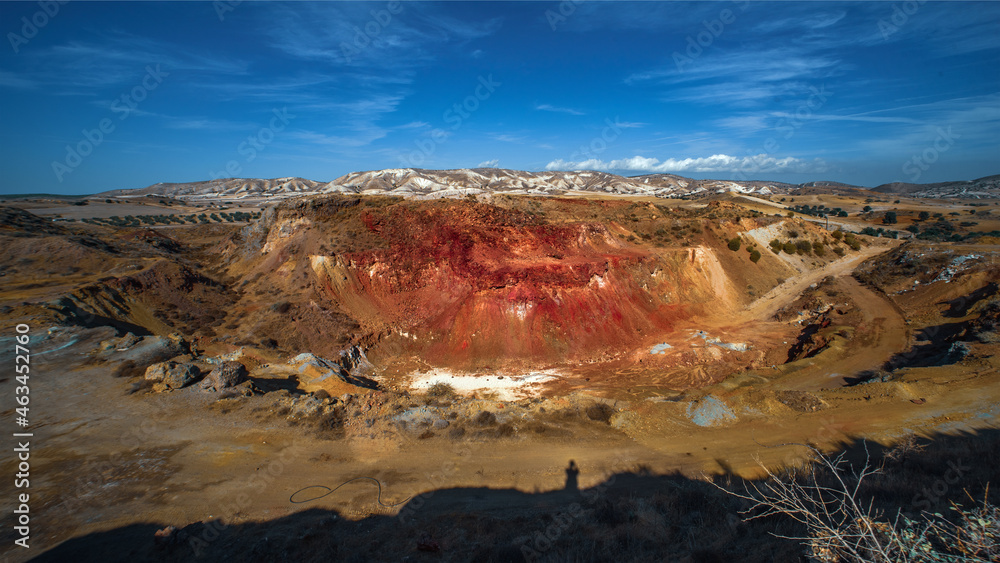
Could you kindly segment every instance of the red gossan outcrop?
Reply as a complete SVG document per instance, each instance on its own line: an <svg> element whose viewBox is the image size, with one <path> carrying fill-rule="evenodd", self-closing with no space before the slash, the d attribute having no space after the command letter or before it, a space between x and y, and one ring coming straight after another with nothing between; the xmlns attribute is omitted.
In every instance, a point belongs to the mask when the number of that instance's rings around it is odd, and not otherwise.
<svg viewBox="0 0 1000 563"><path fill-rule="evenodd" d="M416 353L431 364L463 368L521 366L606 359L672 327L678 318L687 316L680 297L687 284L671 271L693 267L687 252L677 255L674 263L624 243L600 223L549 224L532 214L488 205L451 202L447 204L403 204L359 211L365 228L384 242L384 247L332 255L311 255L310 263L326 296L359 322L364 329L384 334L405 352Z"/></svg>

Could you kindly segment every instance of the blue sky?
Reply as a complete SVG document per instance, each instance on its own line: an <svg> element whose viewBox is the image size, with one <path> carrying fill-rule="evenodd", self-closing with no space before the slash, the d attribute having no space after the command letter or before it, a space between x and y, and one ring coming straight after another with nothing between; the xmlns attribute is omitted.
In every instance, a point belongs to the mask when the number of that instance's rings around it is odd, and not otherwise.
<svg viewBox="0 0 1000 563"><path fill-rule="evenodd" d="M752 2L727 2L289 3L64 3L0 3L0 112L2 192L81 193L223 177L303 177L326 182L351 171L401 167L450 168L489 166L526 170L597 169L625 175L664 172L699 178L766 179L794 182L825 179L871 186L890 181L932 182L1000 174L1000 3L834 2Z"/></svg>

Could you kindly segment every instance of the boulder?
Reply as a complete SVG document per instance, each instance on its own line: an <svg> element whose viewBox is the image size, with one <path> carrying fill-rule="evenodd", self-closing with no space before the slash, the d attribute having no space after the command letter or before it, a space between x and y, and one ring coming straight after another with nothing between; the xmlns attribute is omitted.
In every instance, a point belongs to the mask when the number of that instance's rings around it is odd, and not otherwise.
<svg viewBox="0 0 1000 563"><path fill-rule="evenodd" d="M363 350L356 345L339 352L340 360L340 364L347 372L356 377L364 377L372 375L376 368L371 364Z"/></svg>
<svg viewBox="0 0 1000 563"><path fill-rule="evenodd" d="M201 373L200 369L193 364L168 361L150 365L146 370L144 377L146 380L155 381L154 390L159 392L182 388L197 380Z"/></svg>
<svg viewBox="0 0 1000 563"><path fill-rule="evenodd" d="M141 338L136 336L131 332L127 332L118 342L114 348L118 351L125 351L131 348L141 341Z"/></svg>
<svg viewBox="0 0 1000 563"><path fill-rule="evenodd" d="M220 391L237 386L248 379L248 372L243 364L235 361L224 361L209 373L202 382L202 388L211 391Z"/></svg>
<svg viewBox="0 0 1000 563"><path fill-rule="evenodd" d="M144 374L144 379L152 381L162 381L166 376L166 372L174 365L174 362L160 362L148 366Z"/></svg>

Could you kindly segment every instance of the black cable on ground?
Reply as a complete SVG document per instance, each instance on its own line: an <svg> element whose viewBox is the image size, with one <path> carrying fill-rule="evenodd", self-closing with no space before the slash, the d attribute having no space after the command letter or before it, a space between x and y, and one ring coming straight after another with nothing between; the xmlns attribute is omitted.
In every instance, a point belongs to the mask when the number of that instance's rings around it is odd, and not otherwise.
<svg viewBox="0 0 1000 563"><path fill-rule="evenodd" d="M358 480L366 480L374 482L378 488L377 502L381 506L388 508L394 507L402 504L409 500L409 497L395 504L386 504L381 501L382 487L381 482L377 479L365 476L350 479L333 488L328 487L324 485L311 485L303 488L296 491L290 496L289 501L296 504L311 502L326 497L345 485ZM320 495L301 500L295 500L296 495L310 489L323 489L327 491Z"/></svg>

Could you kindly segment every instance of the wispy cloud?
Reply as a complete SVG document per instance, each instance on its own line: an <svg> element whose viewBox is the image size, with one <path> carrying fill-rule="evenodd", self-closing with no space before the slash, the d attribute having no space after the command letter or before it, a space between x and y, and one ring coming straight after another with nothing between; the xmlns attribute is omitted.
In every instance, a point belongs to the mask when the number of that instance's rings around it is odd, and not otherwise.
<svg viewBox="0 0 1000 563"><path fill-rule="evenodd" d="M188 118L157 115L166 119L164 126L170 129L185 130L244 130L255 127L259 127L259 125L249 121L237 121L209 118Z"/></svg>
<svg viewBox="0 0 1000 563"><path fill-rule="evenodd" d="M514 135L510 134L491 134L490 137L495 140L508 143L522 143L526 140L525 136Z"/></svg>
<svg viewBox="0 0 1000 563"><path fill-rule="evenodd" d="M475 167L480 168L497 168L499 165L499 159L492 159L485 161L481 162Z"/></svg>
<svg viewBox="0 0 1000 563"><path fill-rule="evenodd" d="M535 110L559 113L564 113L566 114L580 116L585 114L584 112L571 108L554 106L550 104L536 104L534 107Z"/></svg>
<svg viewBox="0 0 1000 563"><path fill-rule="evenodd" d="M0 73L0 85L21 88L47 88L50 92L65 95L103 95L110 89L133 85L145 76L148 67L157 68L166 73L203 73L214 78L246 75L249 65L244 61L214 54L209 55L175 45L169 45L153 40L122 33L111 33L99 38L101 42L71 41L24 53L15 60L23 65L15 79L4 80Z"/></svg>
<svg viewBox="0 0 1000 563"><path fill-rule="evenodd" d="M289 133L290 137L307 145L331 148L342 148L361 147L386 136L387 131L382 128L365 124L359 124L350 130L349 134L341 135L334 135L312 131L294 131Z"/></svg>
<svg viewBox="0 0 1000 563"><path fill-rule="evenodd" d="M950 131L964 150L998 150L997 132L1000 128L1000 92L989 95L954 98L869 112L861 117L872 119L885 119L889 127L878 129L877 133L859 141L854 145L866 151L879 151L883 153L901 153L924 150L943 130ZM897 114L905 114L908 118Z"/></svg>
<svg viewBox="0 0 1000 563"><path fill-rule="evenodd" d="M431 62L434 58L434 47L449 45L457 48L471 40L490 35L500 28L503 19L496 18L468 21L455 18L430 5L400 2L400 11L394 15L384 10L379 23L372 14L371 3L331 2L329 3L284 5L272 6L266 21L266 31L273 46L286 54L297 58L362 69L393 69L399 71L411 71L414 64Z"/></svg>
<svg viewBox="0 0 1000 563"><path fill-rule="evenodd" d="M7 71L0 70L0 87L4 87L16 89L33 89L38 87L39 85L36 81Z"/></svg>

